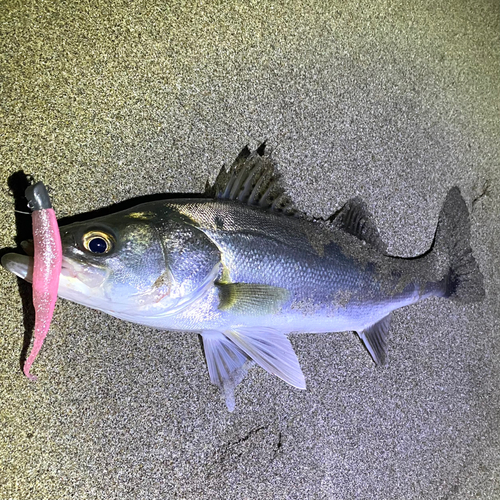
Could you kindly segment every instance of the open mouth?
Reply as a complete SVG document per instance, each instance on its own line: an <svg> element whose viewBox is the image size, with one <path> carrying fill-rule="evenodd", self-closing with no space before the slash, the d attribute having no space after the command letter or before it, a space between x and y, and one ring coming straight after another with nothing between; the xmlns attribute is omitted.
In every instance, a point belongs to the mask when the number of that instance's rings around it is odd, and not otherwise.
<svg viewBox="0 0 500 500"><path fill-rule="evenodd" d="M97 309L105 310L111 314L115 306L100 288L106 277L106 271L81 264L69 258L63 257L58 292L59 297ZM32 282L34 261L33 257L16 253L8 253L3 256L1 260L1 265L7 270L28 282Z"/></svg>
<svg viewBox="0 0 500 500"><path fill-rule="evenodd" d="M28 256L15 253L9 253L2 256L1 264L4 268L21 278L27 281L32 282L33 269L33 258Z"/></svg>
<svg viewBox="0 0 500 500"><path fill-rule="evenodd" d="M100 273L96 273L85 267L63 257L62 262L61 277L71 278L75 278L90 286L98 286L103 282L104 276ZM15 253L8 253L2 257L1 264L4 268L21 278L32 283L33 267L33 257Z"/></svg>

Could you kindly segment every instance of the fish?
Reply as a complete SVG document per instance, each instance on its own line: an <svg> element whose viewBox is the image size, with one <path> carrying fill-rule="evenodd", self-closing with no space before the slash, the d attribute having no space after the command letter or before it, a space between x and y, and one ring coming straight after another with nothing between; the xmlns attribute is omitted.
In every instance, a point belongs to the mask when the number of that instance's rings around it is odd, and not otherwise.
<svg viewBox="0 0 500 500"><path fill-rule="evenodd" d="M400 258L389 254L366 204L358 196L350 200L329 219L313 218L297 209L283 187L282 180L263 142L254 152L245 147L228 170L223 167L212 186L208 185L204 196L152 201L101 217L60 227L63 256L58 293L59 297L99 310L123 320L169 331L187 331L201 335L210 381L219 388L230 412L235 409L235 390L254 363L298 389L306 389L305 378L289 338L290 333L356 332L377 366L387 362L387 336L393 311L431 297L441 297L461 303L481 302L485 294L482 274L471 250L469 212L458 187L451 188L444 200L431 248L418 258ZM10 252L1 259L3 267L30 282L31 257Z"/></svg>

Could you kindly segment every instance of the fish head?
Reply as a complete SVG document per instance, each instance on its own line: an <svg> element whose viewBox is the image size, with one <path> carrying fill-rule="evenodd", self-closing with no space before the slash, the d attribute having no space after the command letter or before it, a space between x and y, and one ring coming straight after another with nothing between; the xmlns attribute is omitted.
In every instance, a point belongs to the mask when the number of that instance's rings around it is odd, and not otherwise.
<svg viewBox="0 0 500 500"><path fill-rule="evenodd" d="M170 278L159 240L152 224L148 221L137 219L127 214L118 214L60 227L63 258L59 290L59 295L70 300L111 313L144 308L169 295L170 291Z"/></svg>
<svg viewBox="0 0 500 500"><path fill-rule="evenodd" d="M207 261L207 254L203 252L203 239L195 229L164 213L129 210L83 222L78 222L60 227L63 256L58 295L63 298L132 321L141 322L141 318L147 318L168 314L192 298L209 279L214 279L214 269L219 261L217 252L212 252ZM30 281L33 264L33 258L16 254L7 254L2 259L2 265L19 276Z"/></svg>

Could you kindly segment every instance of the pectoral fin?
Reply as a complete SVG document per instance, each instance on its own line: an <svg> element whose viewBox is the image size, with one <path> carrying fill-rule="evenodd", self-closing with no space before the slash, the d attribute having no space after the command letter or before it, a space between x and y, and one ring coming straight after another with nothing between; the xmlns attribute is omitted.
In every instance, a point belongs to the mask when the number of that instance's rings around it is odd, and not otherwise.
<svg viewBox="0 0 500 500"><path fill-rule="evenodd" d="M383 365L386 363L387 349L386 334L389 329L391 320L391 313L381 320L363 331L358 333L368 351L377 365Z"/></svg>
<svg viewBox="0 0 500 500"><path fill-rule="evenodd" d="M227 337L258 364L268 372L277 376L291 385L300 389L306 389L305 379L301 369L296 355L290 342L286 336L278 331L269 328L247 327L243 327L224 332Z"/></svg>
<svg viewBox="0 0 500 500"><path fill-rule="evenodd" d="M234 313L245 315L263 315L276 313L289 296L289 292L283 288L268 285L239 283L229 283L227 284L218 284L219 294L219 310L225 311L230 310Z"/></svg>
<svg viewBox="0 0 500 500"><path fill-rule="evenodd" d="M234 390L246 375L247 371L253 364L251 358L221 332L215 331L206 331L202 333L203 345L211 382L219 387L225 399L228 410L232 412L235 406Z"/></svg>

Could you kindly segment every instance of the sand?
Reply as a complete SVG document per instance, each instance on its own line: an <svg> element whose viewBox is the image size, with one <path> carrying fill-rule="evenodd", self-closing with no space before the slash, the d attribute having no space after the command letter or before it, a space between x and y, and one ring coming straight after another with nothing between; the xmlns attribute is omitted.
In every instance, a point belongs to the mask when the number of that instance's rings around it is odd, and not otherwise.
<svg viewBox="0 0 500 500"><path fill-rule="evenodd" d="M472 247L485 277L486 299L479 305L462 305L436 298L396 312L390 333L388 366L377 369L353 333L290 336L306 376L307 391L296 390L256 367L236 390L236 411L228 413L216 387L211 385L196 334L164 332L124 322L67 301L58 301L51 331L33 368L39 382L29 383L19 368L26 327L33 323L29 305L30 288L2 269L0 278L0 499L67 499L445 499L500 498L500 335L499 331L500 151L500 16L496 1L391 3L247 2L35 2L3 2L0 14L0 248L14 247L29 231L28 216L16 213L9 187L20 188L11 176L20 169L48 185L57 214L64 218L153 193L199 193L247 143L253 149L265 138L294 202L312 216L327 217L357 194L367 202L391 254L410 257L426 251L432 242L439 210L449 188L458 185L471 211Z"/></svg>

